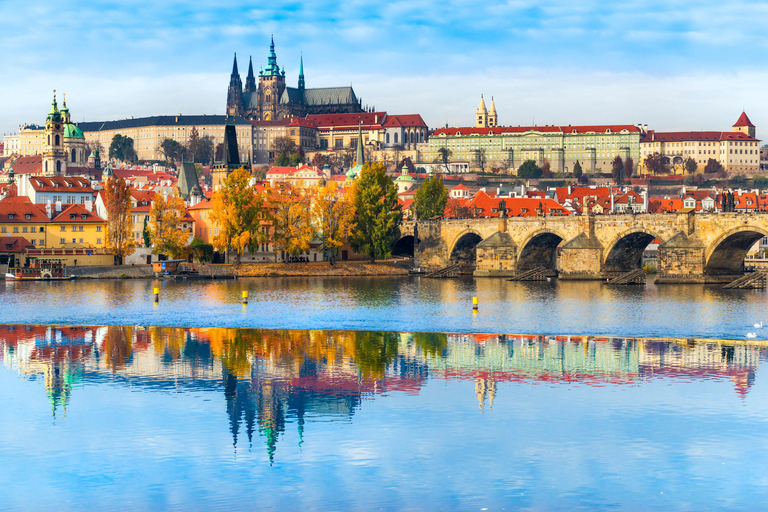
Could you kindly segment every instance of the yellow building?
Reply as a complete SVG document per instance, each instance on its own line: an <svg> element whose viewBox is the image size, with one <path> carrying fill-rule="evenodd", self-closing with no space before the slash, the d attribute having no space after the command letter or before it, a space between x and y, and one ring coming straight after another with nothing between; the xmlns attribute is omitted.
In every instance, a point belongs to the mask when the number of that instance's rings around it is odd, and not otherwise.
<svg viewBox="0 0 768 512"><path fill-rule="evenodd" d="M20 126L18 134L4 136L4 149L3 156L8 157L14 155L26 156L42 154L45 150L46 139L44 126L35 125Z"/></svg>
<svg viewBox="0 0 768 512"><path fill-rule="evenodd" d="M699 172L703 172L709 160L713 159L719 162L728 174L737 174L752 175L758 172L760 161L760 140L755 138L755 128L744 111L729 132L706 131L688 132L662 132L648 131L640 142L640 157L639 168L641 173L645 172L645 157L658 152L672 173L681 174L685 173L684 162L691 157L697 164Z"/></svg>

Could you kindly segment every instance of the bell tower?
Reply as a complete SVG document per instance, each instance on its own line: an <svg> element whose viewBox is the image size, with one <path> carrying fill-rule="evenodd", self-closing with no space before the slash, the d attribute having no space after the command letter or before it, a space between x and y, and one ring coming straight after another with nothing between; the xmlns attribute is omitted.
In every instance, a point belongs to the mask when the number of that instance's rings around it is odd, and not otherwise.
<svg viewBox="0 0 768 512"><path fill-rule="evenodd" d="M496 109L493 97L492 99L488 115L488 127L494 127L498 126L498 122Z"/></svg>
<svg viewBox="0 0 768 512"><path fill-rule="evenodd" d="M278 116L278 106L279 100L285 88L285 69L281 70L276 61L276 55L274 47L274 39L272 36L267 66L259 72L259 96L260 120L277 120Z"/></svg>
<svg viewBox="0 0 768 512"><path fill-rule="evenodd" d="M64 128L63 117L57 106L56 95L55 89L51 109L48 115L45 128L46 142L45 149L43 153L43 166L42 171L45 176L63 176L66 174L67 160L67 156L64 146Z"/></svg>
<svg viewBox="0 0 768 512"><path fill-rule="evenodd" d="M488 127L488 112L485 105L484 100L481 94L481 99L478 108L476 112L476 127Z"/></svg>

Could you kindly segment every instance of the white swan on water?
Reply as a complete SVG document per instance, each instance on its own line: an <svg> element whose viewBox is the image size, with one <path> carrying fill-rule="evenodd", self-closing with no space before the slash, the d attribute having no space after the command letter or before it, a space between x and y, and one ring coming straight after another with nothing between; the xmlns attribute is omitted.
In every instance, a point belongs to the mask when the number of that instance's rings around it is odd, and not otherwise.
<svg viewBox="0 0 768 512"><path fill-rule="evenodd" d="M763 321L759 321L761 322L758 324L754 324L754 327L757 328L762 328L763 326Z"/></svg>
<svg viewBox="0 0 768 512"><path fill-rule="evenodd" d="M755 338L757 337L756 333L747 333L746 336L748 338Z"/></svg>

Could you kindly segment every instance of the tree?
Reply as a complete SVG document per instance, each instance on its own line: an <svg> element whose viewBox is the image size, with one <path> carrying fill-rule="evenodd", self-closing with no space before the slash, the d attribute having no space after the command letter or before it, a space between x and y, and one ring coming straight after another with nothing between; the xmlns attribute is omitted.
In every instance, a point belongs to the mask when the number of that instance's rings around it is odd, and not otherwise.
<svg viewBox="0 0 768 512"><path fill-rule="evenodd" d="M184 147L177 141L173 139L169 138L164 138L160 144L160 148L164 155L166 162L173 162L179 159L183 156L184 151Z"/></svg>
<svg viewBox="0 0 768 512"><path fill-rule="evenodd" d="M270 189L268 196L268 206L273 230L272 235L272 241L276 249L275 256L277 258L277 248L293 256L308 252L315 232L311 222L311 199L303 190L286 187Z"/></svg>
<svg viewBox="0 0 768 512"><path fill-rule="evenodd" d="M660 174L668 172L665 164L662 155L657 152L650 155L647 155L644 161L646 170L652 174Z"/></svg>
<svg viewBox="0 0 768 512"><path fill-rule="evenodd" d="M265 197L249 184L251 176L247 169L240 167L231 173L222 183L218 190L214 193L211 217L212 222L218 227L219 233L214 237L213 246L222 251L233 248L236 252L235 264L240 264L242 254L246 248L253 250L266 240L266 236L261 230L261 221L264 217L264 209Z"/></svg>
<svg viewBox="0 0 768 512"><path fill-rule="evenodd" d="M572 173L574 178L579 179L583 174L583 172L582 167L578 160L577 160L574 165Z"/></svg>
<svg viewBox="0 0 768 512"><path fill-rule="evenodd" d="M634 173L634 162L631 156L628 156L624 162L624 171L626 179L629 180Z"/></svg>
<svg viewBox="0 0 768 512"><path fill-rule="evenodd" d="M212 137L206 136L200 137L196 126L193 125L187 145L188 152L193 161L206 165L212 162L214 155L214 145Z"/></svg>
<svg viewBox="0 0 768 512"><path fill-rule="evenodd" d="M621 184L623 180L624 174L624 163L622 158L618 155L612 160L612 175L614 179L617 184Z"/></svg>
<svg viewBox="0 0 768 512"><path fill-rule="evenodd" d="M474 150L474 156L477 167L481 169L481 172L484 172L487 164L487 156L485 148L481 148Z"/></svg>
<svg viewBox="0 0 768 512"><path fill-rule="evenodd" d="M688 157L684 162L684 167L686 171L689 175L693 175L696 171L698 167L696 160L691 157Z"/></svg>
<svg viewBox="0 0 768 512"><path fill-rule="evenodd" d="M541 177L546 178L548 178L552 176L551 167L549 160L545 158L542 165L541 170Z"/></svg>
<svg viewBox="0 0 768 512"><path fill-rule="evenodd" d="M315 152L311 160L311 165L320 169L322 169L326 162L324 161L326 160L324 156L319 152Z"/></svg>
<svg viewBox="0 0 768 512"><path fill-rule="evenodd" d="M428 219L434 217L443 216L448 196L448 192L443 183L441 178L437 177L429 177L418 189L414 197L414 209L417 219Z"/></svg>
<svg viewBox="0 0 768 512"><path fill-rule="evenodd" d="M170 255L173 259L183 256L186 252L188 233L181 228L186 214L184 201L178 196L166 196L156 193L150 212L151 241L154 248L152 253Z"/></svg>
<svg viewBox="0 0 768 512"><path fill-rule="evenodd" d="M133 253L135 246L135 242L133 234L133 223L131 214L132 206L130 187L123 178L113 179L107 179L105 186L105 203L107 214L106 239L106 246L119 260L122 265L123 258Z"/></svg>
<svg viewBox="0 0 768 512"><path fill-rule="evenodd" d="M258 166L260 167L256 167L252 168L252 175L256 180L261 181L265 179L266 178L266 174L269 170L269 166Z"/></svg>
<svg viewBox="0 0 768 512"><path fill-rule="evenodd" d="M112 139L109 150L109 158L123 161L134 162L137 160L137 155L134 148L134 140L130 137L117 134Z"/></svg>
<svg viewBox="0 0 768 512"><path fill-rule="evenodd" d="M446 174L450 173L449 172L449 168L448 166L449 160L452 155L452 151L446 147L442 147L437 150L438 160L443 164Z"/></svg>
<svg viewBox="0 0 768 512"><path fill-rule="evenodd" d="M710 174L715 174L719 173L724 170L722 165L717 159L710 158L708 160L703 173Z"/></svg>
<svg viewBox="0 0 768 512"><path fill-rule="evenodd" d="M222 143L218 143L220 144L216 144L216 145L214 153L214 160L217 162L222 162L223 160L223 156L224 144Z"/></svg>
<svg viewBox="0 0 768 512"><path fill-rule="evenodd" d="M304 162L304 154L302 148L296 146L294 140L286 136L275 138L272 143L272 152L274 156L275 165L280 166L295 166L303 162Z"/></svg>
<svg viewBox="0 0 768 512"><path fill-rule="evenodd" d="M213 256L214 248L212 244L205 243L202 239L195 237L190 244L190 248L192 251L196 259L200 262L210 262L213 260Z"/></svg>
<svg viewBox="0 0 768 512"><path fill-rule="evenodd" d="M354 193L354 185L340 194L337 182L332 181L317 188L314 194L314 200L312 204L312 220L316 230L316 238L320 240L323 248L330 256L331 266L335 261L339 247L348 242L355 220Z"/></svg>
<svg viewBox="0 0 768 512"><path fill-rule="evenodd" d="M518 178L525 179L539 179L542 175L542 169L538 166L534 160L525 160L521 165L517 173Z"/></svg>
<svg viewBox="0 0 768 512"><path fill-rule="evenodd" d="M444 212L444 216L448 218L463 219L472 218L472 211L470 207L466 205L466 203L457 198L449 198L446 203L446 206Z"/></svg>
<svg viewBox="0 0 768 512"><path fill-rule="evenodd" d="M402 219L401 207L397 199L397 189L391 178L386 175L386 169L383 164L375 163L366 163L357 179L354 201L357 217L357 222L351 236L352 247L355 251L368 255L373 262L377 258L386 258L390 256L393 242L399 238L400 232L399 226Z"/></svg>
<svg viewBox="0 0 768 512"><path fill-rule="evenodd" d="M144 224L142 234L144 244L145 248L151 247L151 232L149 228L148 221L148 217L146 214L144 217Z"/></svg>

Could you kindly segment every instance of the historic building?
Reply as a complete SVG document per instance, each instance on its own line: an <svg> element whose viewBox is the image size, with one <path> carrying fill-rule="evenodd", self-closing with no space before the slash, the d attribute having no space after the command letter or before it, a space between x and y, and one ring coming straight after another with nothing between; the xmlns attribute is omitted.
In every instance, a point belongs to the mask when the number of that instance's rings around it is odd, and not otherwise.
<svg viewBox="0 0 768 512"><path fill-rule="evenodd" d="M286 72L278 66L272 38L267 66L259 71L258 84L254 74L252 60L249 61L249 67L244 88L238 70L236 55L234 61L227 97L227 114L233 116L241 116L250 120L263 121L273 121L289 117L304 117L311 114L355 113L364 111L361 102L356 96L351 86L323 88L306 88L303 67L303 58L301 59L297 88L286 86Z"/></svg>
<svg viewBox="0 0 768 512"><path fill-rule="evenodd" d="M644 173L644 161L646 157L655 153L659 153L670 170L681 174L685 172L683 163L691 157L697 164L698 169L703 171L709 160L713 159L720 163L727 173L752 175L758 172L760 164L760 140L755 137L756 128L743 111L730 132L708 131L682 132L664 132L648 131L640 142L641 167Z"/></svg>

